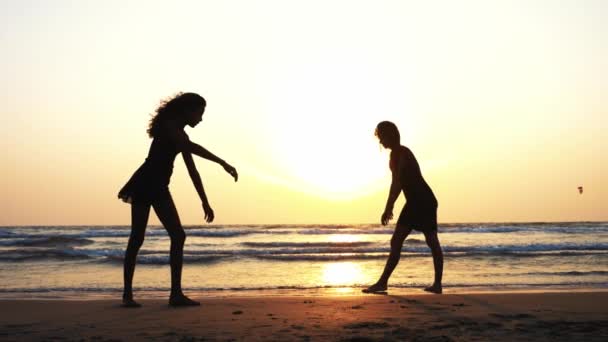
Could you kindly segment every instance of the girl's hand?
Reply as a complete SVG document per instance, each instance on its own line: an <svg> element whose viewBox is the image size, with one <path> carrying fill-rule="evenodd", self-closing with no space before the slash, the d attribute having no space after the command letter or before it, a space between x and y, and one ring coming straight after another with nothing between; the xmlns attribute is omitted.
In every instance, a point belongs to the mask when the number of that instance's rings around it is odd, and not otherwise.
<svg viewBox="0 0 608 342"><path fill-rule="evenodd" d="M236 169L232 166L227 163L224 162L222 165L225 171L235 178L235 182L238 181L238 174Z"/></svg>
<svg viewBox="0 0 608 342"><path fill-rule="evenodd" d="M214 218L214 212L208 202L204 202L206 203L203 203L203 208L205 216L205 220L208 224L209 223L213 222Z"/></svg>
<svg viewBox="0 0 608 342"><path fill-rule="evenodd" d="M392 211L386 211L382 214L381 219L381 224L383 225L387 225L389 221L393 218L393 214Z"/></svg>

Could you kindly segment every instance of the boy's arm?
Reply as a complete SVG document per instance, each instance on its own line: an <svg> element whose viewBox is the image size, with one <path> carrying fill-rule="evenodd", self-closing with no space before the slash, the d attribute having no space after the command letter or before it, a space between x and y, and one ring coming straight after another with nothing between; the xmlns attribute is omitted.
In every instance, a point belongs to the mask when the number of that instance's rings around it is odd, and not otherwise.
<svg viewBox="0 0 608 342"><path fill-rule="evenodd" d="M382 214L381 221L382 225L386 225L393 217L393 212L394 204L399 195L401 188L398 178L394 175L398 172L393 172L393 177L389 191L389 193L384 211L383 216Z"/></svg>
<svg viewBox="0 0 608 342"><path fill-rule="evenodd" d="M400 174L402 168L403 158L396 152L395 155L396 161L391 169L392 178L388 196L384 212L381 219L381 224L385 225L391 220L393 216L393 212L394 204L399 195L401 191Z"/></svg>

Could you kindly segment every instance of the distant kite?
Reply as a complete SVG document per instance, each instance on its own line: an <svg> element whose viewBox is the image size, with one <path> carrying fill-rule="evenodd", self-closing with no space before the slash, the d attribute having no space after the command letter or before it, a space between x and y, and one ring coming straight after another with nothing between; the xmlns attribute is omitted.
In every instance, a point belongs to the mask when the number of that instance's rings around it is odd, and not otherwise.
<svg viewBox="0 0 608 342"><path fill-rule="evenodd" d="M583 187L581 186L578 187L579 194L582 194L583 192Z"/></svg>

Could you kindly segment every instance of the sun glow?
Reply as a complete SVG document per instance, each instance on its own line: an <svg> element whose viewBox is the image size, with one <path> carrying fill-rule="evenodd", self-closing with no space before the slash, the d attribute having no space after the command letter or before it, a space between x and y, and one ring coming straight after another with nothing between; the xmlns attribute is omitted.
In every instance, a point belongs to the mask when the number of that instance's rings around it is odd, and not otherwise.
<svg viewBox="0 0 608 342"><path fill-rule="evenodd" d="M314 193L330 199L350 198L363 195L377 189L387 174L387 160L386 151L382 151L378 142L373 133L375 126L390 108L386 92L380 91L389 81L361 71L357 65L348 65L347 61L330 61L321 62L307 61L301 65L285 66L286 74L276 80L274 100L271 106L274 116L276 160L302 191Z"/></svg>

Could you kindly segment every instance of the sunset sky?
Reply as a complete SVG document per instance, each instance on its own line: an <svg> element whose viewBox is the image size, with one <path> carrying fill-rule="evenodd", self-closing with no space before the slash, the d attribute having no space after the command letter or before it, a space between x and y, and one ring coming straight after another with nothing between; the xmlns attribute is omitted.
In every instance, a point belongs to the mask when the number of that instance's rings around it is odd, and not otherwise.
<svg viewBox="0 0 608 342"><path fill-rule="evenodd" d="M388 152L381 149L372 132L379 121L393 120L401 130L403 144L411 148L439 201L439 222L583 221L608 219L608 1L282 1L0 1L0 84L1 112L0 225L129 224L130 207L116 198L117 192L144 160L151 140L146 135L147 122L160 100L181 91L198 92L209 103L201 126L186 129L189 137L234 165L241 175L238 184L216 164L195 159L219 224L305 223L378 223L389 188ZM183 224L203 224L203 211L180 155L172 179L171 190ZM396 205L395 215L401 208L403 198Z"/></svg>

